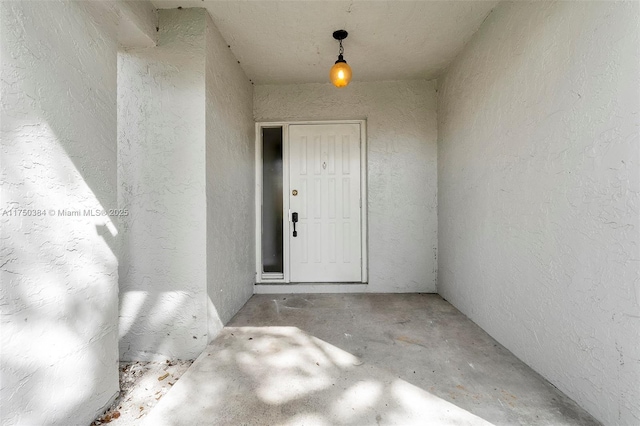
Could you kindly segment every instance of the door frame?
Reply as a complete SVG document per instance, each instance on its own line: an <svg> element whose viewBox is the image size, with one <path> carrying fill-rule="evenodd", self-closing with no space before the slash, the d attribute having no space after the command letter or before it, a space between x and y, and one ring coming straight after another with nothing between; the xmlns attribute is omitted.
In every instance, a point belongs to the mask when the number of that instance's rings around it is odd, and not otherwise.
<svg viewBox="0 0 640 426"><path fill-rule="evenodd" d="M321 125L344 124L358 124L360 128L360 178L361 186L360 190L361 234L361 271L362 283L368 283L368 224L367 217L368 213L367 180L367 153L366 120L329 120L325 121L278 121L256 122L255 127L255 227L255 282L259 284L266 284L270 283L277 284L290 283L289 246L289 233L291 214L289 203L290 184L289 179L289 125ZM262 129L271 127L282 127L283 131L283 214L283 255L283 274L273 273L262 273L262 160Z"/></svg>

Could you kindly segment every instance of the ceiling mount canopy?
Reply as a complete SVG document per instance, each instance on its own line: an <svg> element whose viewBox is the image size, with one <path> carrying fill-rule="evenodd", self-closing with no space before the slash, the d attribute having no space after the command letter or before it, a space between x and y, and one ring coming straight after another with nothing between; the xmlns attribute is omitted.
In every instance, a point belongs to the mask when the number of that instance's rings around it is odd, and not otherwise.
<svg viewBox="0 0 640 426"><path fill-rule="evenodd" d="M344 53L344 49L342 44L343 40L347 38L348 32L344 30L338 30L333 32L333 38L339 41L339 54L337 60L330 71L330 81L338 88L347 86L351 80L352 74L351 68L344 59L343 55Z"/></svg>
<svg viewBox="0 0 640 426"><path fill-rule="evenodd" d="M340 41L345 39L348 35L348 32L345 30L338 30L333 32L333 38Z"/></svg>

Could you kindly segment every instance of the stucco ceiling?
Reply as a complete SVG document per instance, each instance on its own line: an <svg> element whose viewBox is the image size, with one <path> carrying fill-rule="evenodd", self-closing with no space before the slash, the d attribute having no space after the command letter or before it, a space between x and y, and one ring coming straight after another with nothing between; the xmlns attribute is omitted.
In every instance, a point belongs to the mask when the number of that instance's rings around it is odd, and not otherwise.
<svg viewBox="0 0 640 426"><path fill-rule="evenodd" d="M478 29L498 1L258 1L165 0L152 0L157 8L194 7L205 7L250 79L259 84L327 82L329 70L337 58L338 44L332 37L332 31L345 28L350 34L344 42L345 58L353 69L353 81L397 80L422 78L429 79L437 77Z"/></svg>

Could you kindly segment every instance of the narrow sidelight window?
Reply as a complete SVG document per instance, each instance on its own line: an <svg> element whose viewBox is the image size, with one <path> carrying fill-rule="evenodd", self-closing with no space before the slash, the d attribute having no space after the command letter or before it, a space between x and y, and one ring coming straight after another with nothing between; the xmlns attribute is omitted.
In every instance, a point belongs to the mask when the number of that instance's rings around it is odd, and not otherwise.
<svg viewBox="0 0 640 426"><path fill-rule="evenodd" d="M262 168L263 174L262 179L263 183L262 190L262 257L263 273L284 273L283 262L283 130L281 126L272 128L262 128L262 141L263 161Z"/></svg>

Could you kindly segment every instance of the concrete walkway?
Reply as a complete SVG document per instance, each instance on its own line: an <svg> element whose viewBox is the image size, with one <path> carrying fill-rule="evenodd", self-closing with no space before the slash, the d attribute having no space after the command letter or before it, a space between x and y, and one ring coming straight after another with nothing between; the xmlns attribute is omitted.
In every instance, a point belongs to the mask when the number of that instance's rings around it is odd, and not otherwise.
<svg viewBox="0 0 640 426"><path fill-rule="evenodd" d="M262 295L253 297L146 418L145 425L423 425L474 425L491 424L587 425L599 424L582 409L506 350L438 295L361 295Z"/></svg>

